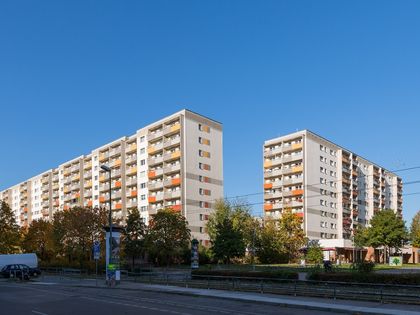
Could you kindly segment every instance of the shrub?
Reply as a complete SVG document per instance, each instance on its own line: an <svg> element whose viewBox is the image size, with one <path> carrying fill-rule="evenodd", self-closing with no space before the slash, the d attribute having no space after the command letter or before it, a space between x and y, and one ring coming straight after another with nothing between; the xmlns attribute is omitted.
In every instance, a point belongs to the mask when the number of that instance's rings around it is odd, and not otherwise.
<svg viewBox="0 0 420 315"><path fill-rule="evenodd" d="M282 271L270 272L248 271L244 271L222 270L193 270L192 275L194 278L194 275L201 276L215 276L238 277L242 277L263 278L267 278L288 279L298 279L298 272Z"/></svg>
<svg viewBox="0 0 420 315"><path fill-rule="evenodd" d="M368 273L372 272L375 266L375 263L370 261L365 261L361 262L353 263L351 266L352 269L359 272Z"/></svg>
<svg viewBox="0 0 420 315"><path fill-rule="evenodd" d="M382 284L409 285L420 285L420 274L393 274L371 273L348 272L332 273L327 273L320 272L309 274L308 280L323 281L348 282Z"/></svg>

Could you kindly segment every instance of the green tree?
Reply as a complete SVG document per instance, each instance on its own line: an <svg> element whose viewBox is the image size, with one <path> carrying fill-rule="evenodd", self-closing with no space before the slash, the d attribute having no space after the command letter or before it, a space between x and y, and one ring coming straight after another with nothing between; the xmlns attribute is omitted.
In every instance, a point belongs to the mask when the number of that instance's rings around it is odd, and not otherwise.
<svg viewBox="0 0 420 315"><path fill-rule="evenodd" d="M282 214L280 221L279 228L279 234L280 240L284 248L284 251L288 258L289 263L290 262L297 258L299 254L299 250L307 243L307 239L304 231L302 226L303 222L302 218L292 212L291 209L285 209Z"/></svg>
<svg viewBox="0 0 420 315"><path fill-rule="evenodd" d="M408 234L403 220L393 210L389 209L385 209L380 211L374 215L370 222L370 227L367 228L366 235L366 244L375 248L382 246L385 248L385 253L387 253L390 248L398 249L403 243L407 238Z"/></svg>
<svg viewBox="0 0 420 315"><path fill-rule="evenodd" d="M420 211L418 211L414 217L413 217L410 230L410 239L412 243L412 245L416 247L420 247Z"/></svg>
<svg viewBox="0 0 420 315"><path fill-rule="evenodd" d="M145 236L147 231L143 220L140 216L140 214L137 207L130 210L128 214L125 228L123 234L123 241L124 251L127 257L131 257L131 268L134 269L135 259L144 256L146 250L145 246Z"/></svg>
<svg viewBox="0 0 420 315"><path fill-rule="evenodd" d="M24 252L31 253L36 253L40 260L45 262L49 262L54 255L53 228L52 224L44 220L33 220L29 227L23 236L22 247Z"/></svg>
<svg viewBox="0 0 420 315"><path fill-rule="evenodd" d="M107 213L105 209L99 208L91 208L75 207L67 211L59 211L54 214L53 223L53 235L56 251L62 257L66 257L69 263L76 261L81 268L85 267L86 263L92 260L92 252L93 242L96 240L104 240L104 234L103 227L107 221Z"/></svg>
<svg viewBox="0 0 420 315"><path fill-rule="evenodd" d="M323 252L321 248L318 240L313 240L308 242L307 251L305 258L310 263L318 264L322 263L324 258L323 256Z"/></svg>
<svg viewBox="0 0 420 315"><path fill-rule="evenodd" d="M254 237L255 222L250 214L249 206L242 203L235 204L224 200L220 200L215 203L214 211L210 216L207 225L208 231L212 245L211 249L215 259L229 264L233 258L240 258L244 257L247 247L250 248L255 240Z"/></svg>
<svg viewBox="0 0 420 315"><path fill-rule="evenodd" d="M282 263L287 262L287 257L285 253L283 245L281 241L280 236L278 225L279 225L279 220L269 220L271 219L265 221L262 227L258 231L256 239L256 254L260 262L265 264L269 264Z"/></svg>
<svg viewBox="0 0 420 315"><path fill-rule="evenodd" d="M20 229L16 221L14 213L6 202L2 201L0 203L0 254L10 254L19 252L19 247L21 239L20 234Z"/></svg>
<svg viewBox="0 0 420 315"><path fill-rule="evenodd" d="M149 224L149 232L146 239L151 256L156 258L158 263L162 265L166 263L167 267L171 262L179 261L184 251L189 246L191 237L187 222L184 216L169 209L163 209L152 215Z"/></svg>

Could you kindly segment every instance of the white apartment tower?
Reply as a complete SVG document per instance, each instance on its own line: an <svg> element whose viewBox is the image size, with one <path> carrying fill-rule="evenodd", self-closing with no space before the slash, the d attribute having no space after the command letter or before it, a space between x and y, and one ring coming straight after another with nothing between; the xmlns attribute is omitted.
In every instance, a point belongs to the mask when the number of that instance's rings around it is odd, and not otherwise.
<svg viewBox="0 0 420 315"><path fill-rule="evenodd" d="M263 150L264 162L264 212L266 217L280 218L283 209L290 208L295 213L303 218L304 229L308 238L319 240L322 247L332 249L338 255L346 256L346 249L351 250L353 246L352 238L354 230L360 225L365 226L377 211L388 208L392 209L402 216L402 180L397 175L310 131L304 130L274 139L265 141Z"/></svg>
<svg viewBox="0 0 420 315"><path fill-rule="evenodd" d="M137 206L146 224L151 215L163 208L168 208L183 214L189 223L192 235L204 244L210 241L205 227L215 199L223 198L223 172L222 127L220 123L187 110L183 110L140 129L132 136L119 139L93 150L90 154L80 156L57 167L0 192L0 197L10 205L20 225L27 226L33 220L42 218L51 219L55 211L65 211L74 206L103 207L109 208L109 197L112 201L113 217L122 219L126 218L128 210ZM101 164L111 167L112 192L110 197L108 174L101 171Z"/></svg>

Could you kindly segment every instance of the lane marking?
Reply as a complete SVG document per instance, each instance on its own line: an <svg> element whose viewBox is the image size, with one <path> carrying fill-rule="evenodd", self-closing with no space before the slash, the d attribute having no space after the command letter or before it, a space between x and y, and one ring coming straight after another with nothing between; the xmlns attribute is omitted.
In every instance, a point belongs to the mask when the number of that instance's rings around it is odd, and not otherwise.
<svg viewBox="0 0 420 315"><path fill-rule="evenodd" d="M32 309L32 313L40 315L48 315L48 314L41 312L33 310Z"/></svg>

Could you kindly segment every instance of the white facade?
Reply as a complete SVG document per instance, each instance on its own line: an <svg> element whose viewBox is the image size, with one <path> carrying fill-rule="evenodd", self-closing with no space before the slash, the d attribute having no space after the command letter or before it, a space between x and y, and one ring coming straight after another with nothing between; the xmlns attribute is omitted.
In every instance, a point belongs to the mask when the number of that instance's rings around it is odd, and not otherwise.
<svg viewBox="0 0 420 315"><path fill-rule="evenodd" d="M222 124L187 110L183 110L138 130L133 136L124 137L93 150L90 154L81 156L62 164L57 167L1 192L0 197L10 204L20 224L25 227L33 220L42 218L50 220L55 211L63 211L75 206L100 207L108 207L109 199L109 175L101 171L100 165L108 165L111 169L111 198L114 217L125 219L130 208L138 207L141 215L147 223L151 215L163 208L168 208L181 213L187 218L193 237L208 245L209 238L205 226L214 201L223 197L223 169Z"/></svg>
<svg viewBox="0 0 420 315"><path fill-rule="evenodd" d="M352 247L352 239L354 231L358 225L366 226L376 212L389 207L402 216L402 180L394 174L367 160L309 131L305 130L264 142L264 209L266 217L280 217L283 209L290 208L295 213L303 218L305 232L309 238L319 240L322 246L339 248Z"/></svg>

